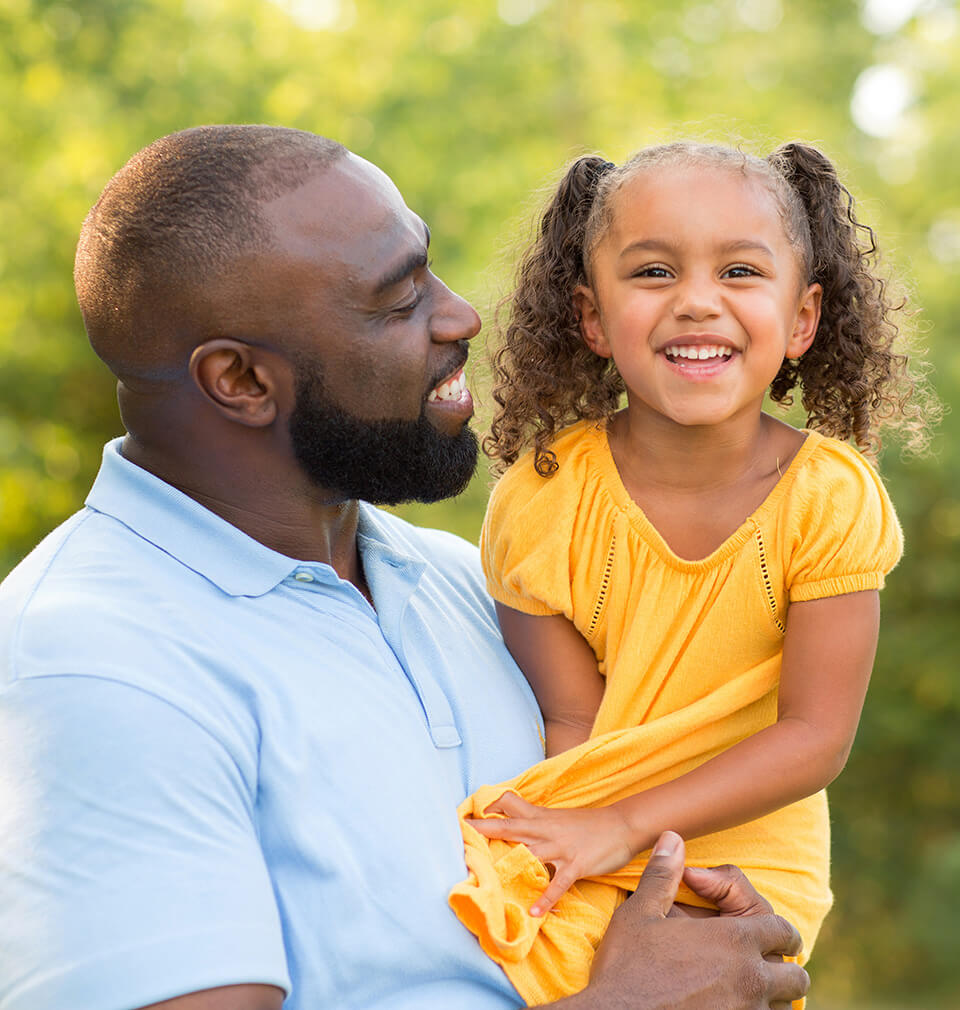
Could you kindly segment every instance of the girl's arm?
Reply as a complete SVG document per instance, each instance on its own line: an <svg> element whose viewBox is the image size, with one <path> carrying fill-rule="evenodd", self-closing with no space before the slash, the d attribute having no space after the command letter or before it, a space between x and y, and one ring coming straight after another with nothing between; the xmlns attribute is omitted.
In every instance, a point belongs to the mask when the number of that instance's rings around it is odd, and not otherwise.
<svg viewBox="0 0 960 1010"><path fill-rule="evenodd" d="M584 742L588 738L604 689L604 680L598 671L596 657L586 641L571 622L561 614L546 616L528 615L497 602L496 609L503 636L509 650L532 687L544 718L547 757Z"/></svg>
<svg viewBox="0 0 960 1010"><path fill-rule="evenodd" d="M875 655L879 621L879 595L874 590L790 605L779 689L778 721L682 776L606 807L584 810L539 808L509 793L486 809L505 817L472 822L487 836L525 842L534 854L555 870L550 886L531 908L531 914L544 914L577 879L612 872L652 845L662 830L671 829L690 839L752 820L816 792L831 782L842 770L854 738Z"/></svg>

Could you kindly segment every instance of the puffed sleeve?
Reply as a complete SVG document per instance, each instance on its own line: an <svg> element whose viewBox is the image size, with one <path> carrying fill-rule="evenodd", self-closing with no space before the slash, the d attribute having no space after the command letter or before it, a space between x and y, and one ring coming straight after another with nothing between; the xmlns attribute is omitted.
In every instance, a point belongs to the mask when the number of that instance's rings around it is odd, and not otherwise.
<svg viewBox="0 0 960 1010"><path fill-rule="evenodd" d="M554 477L544 478L535 472L531 455L526 455L512 465L494 488L488 506L480 538L481 557L489 593L497 601L522 612L534 615L571 614L569 547L571 519L575 504L566 492L572 476L564 465Z"/></svg>
<svg viewBox="0 0 960 1010"><path fill-rule="evenodd" d="M838 440L823 438L818 450L795 483L788 504L788 557L785 569L790 602L799 602L883 587L886 576L898 563L903 551L902 532L891 501L877 472L854 448Z"/></svg>
<svg viewBox="0 0 960 1010"><path fill-rule="evenodd" d="M197 990L238 983L272 984L289 991L290 985L278 909L258 839L252 790L223 746L182 711L138 688L94 676L43 676L14 683L0 695L0 1005L11 1010L69 1007L78 1010L142 1006Z"/></svg>

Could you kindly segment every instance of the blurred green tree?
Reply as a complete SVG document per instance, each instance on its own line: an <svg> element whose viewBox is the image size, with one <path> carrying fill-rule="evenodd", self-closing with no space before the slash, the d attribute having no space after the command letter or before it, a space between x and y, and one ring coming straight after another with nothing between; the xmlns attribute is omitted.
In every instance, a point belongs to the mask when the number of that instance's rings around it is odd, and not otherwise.
<svg viewBox="0 0 960 1010"><path fill-rule="evenodd" d="M6 94L0 137L0 317L0 572L10 569L44 533L82 503L106 439L120 432L111 379L86 344L70 286L73 246L82 218L111 174L135 151L161 134L205 122L275 122L333 135L386 169L433 229L435 269L486 313L509 282L510 249L527 235L535 195L573 154L596 148L617 160L644 143L686 134L745 139L760 150L796 136L820 144L835 158L913 296L941 399L952 403L960 386L960 186L956 96L960 87L960 23L951 0L796 0L694 0L666 6L650 0L485 0L456 4L425 0L30 0L0 0L0 94ZM959 680L955 672L960 592L960 454L957 417L948 416L929 458L907 461L891 446L883 466L905 528L908 553L884 594L884 624L874 683L849 768L833 788L836 907L813 961L818 1007L892 1000L913 1008L960 1004L955 908L960 905ZM458 501L403 509L412 518L476 538L489 482L482 473ZM485 386L476 364L473 385Z"/></svg>

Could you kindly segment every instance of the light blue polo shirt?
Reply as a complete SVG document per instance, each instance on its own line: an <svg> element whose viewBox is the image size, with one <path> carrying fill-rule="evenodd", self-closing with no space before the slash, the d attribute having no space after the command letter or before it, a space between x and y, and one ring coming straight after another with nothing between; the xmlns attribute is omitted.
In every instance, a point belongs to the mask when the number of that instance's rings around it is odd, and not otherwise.
<svg viewBox="0 0 960 1010"><path fill-rule="evenodd" d="M452 535L417 528L369 506L361 506L359 549L377 610L327 565L276 554L119 454L120 439L109 444L86 508L53 532L0 586L0 1010L128 1010L191 991L235 983L268 983L287 990L286 1010L506 1010L522 1001L447 906L447 890L466 875L455 806L479 785L506 779L542 757L540 716L531 692L502 644L474 548Z"/></svg>

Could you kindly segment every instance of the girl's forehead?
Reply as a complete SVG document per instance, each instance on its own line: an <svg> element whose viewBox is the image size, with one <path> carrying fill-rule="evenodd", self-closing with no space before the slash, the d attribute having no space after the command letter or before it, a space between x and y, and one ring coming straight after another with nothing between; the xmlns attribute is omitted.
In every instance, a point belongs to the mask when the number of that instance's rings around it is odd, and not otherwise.
<svg viewBox="0 0 960 1010"><path fill-rule="evenodd" d="M661 165L644 168L623 182L610 197L607 234L599 240L610 239L615 243L629 235L631 241L639 233L660 237L693 232L741 237L741 232L763 231L770 236L786 236L781 208L770 187L759 173L739 167L693 163L676 165Z"/></svg>
<svg viewBox="0 0 960 1010"><path fill-rule="evenodd" d="M764 221L782 227L779 205L768 183L755 171L733 166L694 162L690 163L657 165L644 168L625 180L613 196L613 224L620 218L690 221L696 213L710 212L710 221L718 217L736 219L746 213L752 222ZM703 225L708 219L701 219Z"/></svg>

